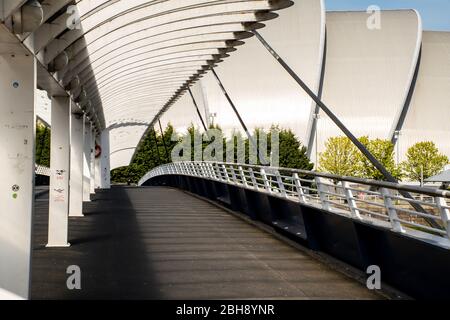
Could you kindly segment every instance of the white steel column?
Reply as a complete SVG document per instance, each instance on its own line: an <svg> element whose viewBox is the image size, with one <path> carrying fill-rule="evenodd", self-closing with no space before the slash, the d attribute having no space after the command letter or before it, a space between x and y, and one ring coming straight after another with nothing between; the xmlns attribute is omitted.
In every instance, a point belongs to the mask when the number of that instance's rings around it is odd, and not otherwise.
<svg viewBox="0 0 450 320"><path fill-rule="evenodd" d="M84 132L84 115L80 114L71 114L71 152L70 175L70 185L69 208L69 217L83 217L83 168L84 148L83 144Z"/></svg>
<svg viewBox="0 0 450 320"><path fill-rule="evenodd" d="M95 190L96 190L101 188L101 172L100 161L100 157L96 158L95 159Z"/></svg>
<svg viewBox="0 0 450 320"><path fill-rule="evenodd" d="M104 130L101 135L101 145L102 151L100 164L101 168L100 167L101 173L101 188L104 189L109 189L111 188L110 177L110 140L109 142L110 137L109 130Z"/></svg>
<svg viewBox="0 0 450 320"><path fill-rule="evenodd" d="M96 138L94 128L94 127L91 123L91 148L90 167L90 194L95 194L95 148L96 142L95 144Z"/></svg>
<svg viewBox="0 0 450 320"><path fill-rule="evenodd" d="M71 109L69 97L52 97L51 120L51 166L49 208L48 243L46 247L68 247L68 227L69 205L69 181L70 159L70 113Z"/></svg>
<svg viewBox="0 0 450 320"><path fill-rule="evenodd" d="M91 157L91 125L89 122L85 122L84 129L84 146L83 169L83 202L90 202L90 179L91 175L90 171L91 167L90 165Z"/></svg>
<svg viewBox="0 0 450 320"><path fill-rule="evenodd" d="M34 156L35 132L35 113L36 63L34 58L24 54L19 53L14 55L0 55L0 168L2 168L2 175L0 182L0 287L23 298L29 298L32 223L34 195L34 178L35 160Z"/></svg>

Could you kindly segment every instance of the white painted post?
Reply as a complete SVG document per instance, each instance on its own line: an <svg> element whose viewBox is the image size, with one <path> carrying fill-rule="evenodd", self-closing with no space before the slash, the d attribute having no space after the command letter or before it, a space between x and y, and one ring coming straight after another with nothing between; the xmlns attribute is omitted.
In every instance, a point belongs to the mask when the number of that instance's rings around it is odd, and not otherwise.
<svg viewBox="0 0 450 320"><path fill-rule="evenodd" d="M91 160L91 125L89 122L85 122L84 131L84 146L83 169L83 202L90 202L90 182L91 172L90 174L91 166L90 164Z"/></svg>
<svg viewBox="0 0 450 320"><path fill-rule="evenodd" d="M317 187L317 191L318 191L322 206L323 209L329 211L331 211L331 207L329 201L328 203L327 187L328 186L324 185L323 179L320 177L316 177L315 179Z"/></svg>
<svg viewBox="0 0 450 320"><path fill-rule="evenodd" d="M216 177L216 180L221 181L222 181L223 178L221 173L219 165L216 162L214 165L214 169Z"/></svg>
<svg viewBox="0 0 450 320"><path fill-rule="evenodd" d="M101 135L101 146L102 150L101 161L101 188L104 189L110 189L111 187L110 168L110 134L109 130L104 130Z"/></svg>
<svg viewBox="0 0 450 320"><path fill-rule="evenodd" d="M267 192L268 191L270 193L272 192L271 187L269 182L268 177L265 170L263 169L261 169L260 172L260 174L263 180L264 186Z"/></svg>
<svg viewBox="0 0 450 320"><path fill-rule="evenodd" d="M202 177L207 177L207 174L205 170L204 163L202 162L200 162L198 166L199 168L201 178Z"/></svg>
<svg viewBox="0 0 450 320"><path fill-rule="evenodd" d="M287 194L285 186L282 179L281 175L279 171L277 171L276 174L277 181L279 188L279 190L282 196L286 198L287 198Z"/></svg>
<svg viewBox="0 0 450 320"><path fill-rule="evenodd" d="M253 186L254 189L257 190L259 189L257 181L254 173L253 168L249 168L250 176Z"/></svg>
<svg viewBox="0 0 450 320"><path fill-rule="evenodd" d="M447 203L445 199L441 197L436 197L435 200L437 206L440 212L443 223L444 222L447 234L447 238L450 239L450 209L448 209Z"/></svg>
<svg viewBox="0 0 450 320"><path fill-rule="evenodd" d="M185 164L183 163L178 163L178 164L180 167L182 175L186 175L187 173L186 174Z"/></svg>
<svg viewBox="0 0 450 320"><path fill-rule="evenodd" d="M70 181L69 210L69 217L83 217L83 147L84 125L84 115L80 114L71 114L71 122L70 126L71 134L71 150L70 155L71 159L70 164Z"/></svg>
<svg viewBox="0 0 450 320"><path fill-rule="evenodd" d="M223 174L225 178L224 177L224 181L228 183L229 181L230 183L230 178L228 174L228 172L225 165L222 164L221 166L223 171Z"/></svg>
<svg viewBox="0 0 450 320"><path fill-rule="evenodd" d="M91 122L91 142L90 149L91 147L90 160L90 175L91 173L90 180L90 194L95 194L95 172L96 174L95 165L95 154L96 138L95 134L94 127Z"/></svg>
<svg viewBox="0 0 450 320"><path fill-rule="evenodd" d="M0 182L0 287L23 298L29 298L32 223L34 194L34 182L35 160L34 156L35 132L35 113L36 63L34 58L24 54L6 55L0 55L0 95L1 99L0 108L0 168L2 168L2 175Z"/></svg>
<svg viewBox="0 0 450 320"><path fill-rule="evenodd" d="M95 158L94 162L95 172L94 180L95 184L95 190L100 189L101 187L101 159L99 158Z"/></svg>
<svg viewBox="0 0 450 320"><path fill-rule="evenodd" d="M381 191L390 220L390 222L394 231L403 233L405 231L402 226L400 222L398 220L397 221L398 217L397 211L393 203L389 190L385 188L382 188Z"/></svg>
<svg viewBox="0 0 450 320"><path fill-rule="evenodd" d="M342 181L342 184L346 198L352 217L357 219L362 220L362 218L360 214L360 212L357 207L357 204L354 197L352 190L350 190L350 186L349 182L345 181Z"/></svg>
<svg viewBox="0 0 450 320"><path fill-rule="evenodd" d="M51 171L50 181L49 204L48 241L47 247L69 247L68 238L69 195L70 146L70 97L52 97L51 118L51 163L50 167Z"/></svg>
<svg viewBox="0 0 450 320"><path fill-rule="evenodd" d="M295 174L294 172L293 177L297 191L300 201L304 203L308 203L307 199L305 195L301 181L299 176L296 172Z"/></svg>
<svg viewBox="0 0 450 320"><path fill-rule="evenodd" d="M198 176L197 163L195 162L192 163L193 172L193 176Z"/></svg>
<svg viewBox="0 0 450 320"><path fill-rule="evenodd" d="M236 185L238 185L238 182L236 173L234 168L231 164L230 166L231 172L233 183Z"/></svg>
<svg viewBox="0 0 450 320"><path fill-rule="evenodd" d="M243 182L244 187L248 187L248 185L246 177L242 166L239 166L239 173L241 178L242 184Z"/></svg>
<svg viewBox="0 0 450 320"><path fill-rule="evenodd" d="M207 166L210 178L212 179L216 179L215 173L214 171L213 164L211 163L207 163Z"/></svg>

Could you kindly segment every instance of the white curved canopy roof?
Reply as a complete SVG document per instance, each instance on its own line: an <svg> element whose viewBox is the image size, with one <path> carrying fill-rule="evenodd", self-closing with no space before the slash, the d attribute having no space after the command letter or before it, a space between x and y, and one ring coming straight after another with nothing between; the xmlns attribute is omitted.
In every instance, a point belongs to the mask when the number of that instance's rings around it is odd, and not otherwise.
<svg viewBox="0 0 450 320"><path fill-rule="evenodd" d="M43 12L43 22L32 31L18 36L39 61L69 93L94 124L98 133L111 126L111 138L112 168L129 164L136 147L148 126L183 94L185 90L211 68L235 51L235 47L244 44L242 40L252 36L251 30L265 26L261 22L277 17L273 11L289 7L293 3L287 0L92 0L42 0L41 4ZM75 5L79 20L78 28L70 27L74 16L68 5ZM25 1L15 1L18 9Z"/></svg>
<svg viewBox="0 0 450 320"><path fill-rule="evenodd" d="M220 78L239 110L244 121L249 128L262 127L267 129L274 124L282 124L294 130L299 136L302 141L306 141L311 113L315 106L312 100L297 84L291 77L267 51L256 38L250 38L237 54L232 56L221 64L216 70ZM277 52L317 95L319 91L325 45L325 7L322 0L297 0L293 6L280 12L280 17L259 32L274 47ZM212 74L207 74L200 81L204 93L213 112L217 114L217 123L228 133L239 123Z"/></svg>
<svg viewBox="0 0 450 320"><path fill-rule="evenodd" d="M449 134L450 86L449 32L422 32L421 17L415 10L390 10L381 12L381 29L368 29L367 24L368 12L329 12L325 15L324 3L314 0L295 1L294 6L280 12L280 17L260 32L263 36L316 94L320 91L325 102L356 136L367 135L371 137L391 140L397 130L401 133L396 150L400 161L404 160L406 150L418 141L434 141L443 153L450 156ZM221 64L216 70L250 130L259 127L268 128L273 124L292 129L305 145L310 143L311 159L316 161L315 134L310 117L314 105L292 79L264 49L257 39L251 38L239 51ZM216 114L215 121L227 134L240 129L237 119L212 75L207 74L194 86L196 99L205 115ZM163 125L170 121L178 131L183 131L191 122L200 127L195 110L189 97L183 97L162 116ZM317 153L323 152L327 138L343 134L328 117L321 112L317 131ZM319 91L318 81L323 77L323 88Z"/></svg>
<svg viewBox="0 0 450 320"><path fill-rule="evenodd" d="M395 10L391 11L382 11L382 27L378 29L368 29L367 24L367 12L327 12L327 43L326 66L324 75L323 96L323 101L333 109L335 113L348 128L357 136L367 136L390 139L398 118L405 106L419 58L422 38L422 29L421 18L415 10ZM322 111L318 133L319 152L323 151L325 141L330 137L342 135L340 130Z"/></svg>
<svg viewBox="0 0 450 320"><path fill-rule="evenodd" d="M440 151L450 156L450 134L449 130L450 116L450 32L435 32L429 31L423 33L422 52L420 68L412 99L399 140L399 146L401 151L401 155L404 155L409 147L415 143L426 140L435 142Z"/></svg>

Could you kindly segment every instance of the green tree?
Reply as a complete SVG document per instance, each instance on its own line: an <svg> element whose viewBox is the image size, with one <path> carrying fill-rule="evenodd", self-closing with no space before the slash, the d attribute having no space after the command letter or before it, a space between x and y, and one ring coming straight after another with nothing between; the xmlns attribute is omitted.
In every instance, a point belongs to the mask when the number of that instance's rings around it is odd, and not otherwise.
<svg viewBox="0 0 450 320"><path fill-rule="evenodd" d="M426 179L439 173L440 173L449 162L449 158L446 156L440 153L434 142L426 141L417 143L410 148L408 150L406 155L407 159L401 166L404 172L406 177L412 181L421 181L422 171L423 173L423 178Z"/></svg>
<svg viewBox="0 0 450 320"><path fill-rule="evenodd" d="M384 176L357 148L347 137L332 137L325 144L326 149L324 153L320 154L319 165L319 170L337 175L350 176L354 176L377 180L385 180ZM394 177L401 178L401 173L394 160L394 146L389 140L375 139L372 140L368 137L361 137L359 140L369 151Z"/></svg>
<svg viewBox="0 0 450 320"><path fill-rule="evenodd" d="M174 127L169 123L164 131L164 133L160 138L162 145L163 150L164 152L160 154L163 154L164 161L162 162L167 163L173 162L172 161L171 156L171 152L175 146L178 142L179 141L172 141L172 138L175 133Z"/></svg>
<svg viewBox="0 0 450 320"><path fill-rule="evenodd" d="M399 168L395 163L394 145L390 140L376 139L371 140L366 136L359 139L369 151L395 178L400 179L401 177L401 172ZM377 180L384 180L386 179L382 173L358 150L356 160L357 166L355 170L356 175L365 178Z"/></svg>
<svg viewBox="0 0 450 320"><path fill-rule="evenodd" d="M254 130L253 137L259 148L261 147L261 138L264 134L267 138L267 153L263 152L260 154L268 160L273 153L277 151L275 149L272 145L272 134L277 133L279 138L279 166L285 168L291 168L307 170L312 170L314 166L309 160L307 153L307 149L290 129L282 129L278 126L273 125L270 130L270 133L261 128L257 128ZM248 138L244 138L240 132L235 132L233 136L233 141L230 137L226 144L234 144L234 158L236 162L238 159L238 149L237 145L239 140L243 143L245 152L245 163L250 163L250 146L252 147ZM251 160L257 160L257 163L260 164L260 160L257 153L254 152L255 159ZM232 151L227 150L228 153Z"/></svg>
<svg viewBox="0 0 450 320"><path fill-rule="evenodd" d="M203 135L198 128L196 128L191 122L191 124L188 128L186 134L182 136L182 140L188 138L190 139L191 147L191 154L190 161L198 161L202 160L203 152L204 148L206 147L206 143L203 143ZM200 140L200 144L196 145Z"/></svg>
<svg viewBox="0 0 450 320"><path fill-rule="evenodd" d="M129 167L119 167L121 168L117 168L111 171L111 182L113 183L120 184L127 183L128 179L128 171Z"/></svg>
<svg viewBox="0 0 450 320"><path fill-rule="evenodd" d="M111 172L111 179L113 183L126 183L129 181L136 184L142 176L152 169L162 164L170 162L170 153L172 149L177 142L172 142L171 139L174 131L173 126L169 124L166 129L163 135L159 134L154 130L149 130L144 137L136 153L130 166L118 168ZM166 143L168 153L166 153L164 143Z"/></svg>
<svg viewBox="0 0 450 320"><path fill-rule="evenodd" d="M38 123L36 127L36 163L46 167L50 167L50 142L51 130L43 124Z"/></svg>
<svg viewBox="0 0 450 320"><path fill-rule="evenodd" d="M314 168L314 164L310 162L310 161L307 155L307 149L290 129L285 129L279 130L278 127L272 127L272 132L277 129L279 132L279 155L280 167L286 168L290 168L307 170L311 170ZM269 136L269 143L271 140Z"/></svg>
<svg viewBox="0 0 450 320"><path fill-rule="evenodd" d="M244 138L241 132L235 129L232 133L229 139L224 138L224 143L225 149L224 149L226 161L236 163L248 163L248 139Z"/></svg>
<svg viewBox="0 0 450 320"><path fill-rule="evenodd" d="M191 153L190 158L194 161L194 147L195 137L202 142L198 149L202 154L211 142L206 135L192 125L188 129L184 135L177 135L173 127L169 124L162 135L152 130L148 131L138 149L132 163L127 167L118 168L112 171L111 178L114 183L126 183L129 181L135 183L150 170L162 164L172 162L171 156L173 148L186 137L190 137L191 141ZM273 127L272 130L278 130L280 141L280 165L284 167L311 170L314 166L309 161L306 154L306 149L301 143L291 130L281 130L277 127ZM249 140L244 138L239 132L235 133L244 144L245 148L245 162L249 163ZM272 152L271 139L271 135L268 133L268 153ZM259 134L265 134L264 130L256 128L255 133L259 140ZM235 148L234 151L234 159L237 160L237 139L234 139ZM225 142L227 139L221 134L218 138ZM178 136L178 140L172 141L172 136ZM213 128L222 131L218 125ZM233 143L230 138L227 143ZM168 152L166 154L166 147Z"/></svg>
<svg viewBox="0 0 450 320"><path fill-rule="evenodd" d="M349 138L340 136L342 137L330 137L325 144L325 151L319 155L319 171L327 172L327 173L344 176L354 176L358 168L357 164L358 154L358 150Z"/></svg>

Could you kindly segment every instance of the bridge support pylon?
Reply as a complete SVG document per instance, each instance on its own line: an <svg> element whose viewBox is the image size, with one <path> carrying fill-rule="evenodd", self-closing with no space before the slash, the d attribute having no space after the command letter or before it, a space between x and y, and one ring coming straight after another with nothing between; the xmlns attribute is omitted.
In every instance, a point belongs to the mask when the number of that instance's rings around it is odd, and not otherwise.
<svg viewBox="0 0 450 320"><path fill-rule="evenodd" d="M84 146L83 169L83 202L90 202L90 190L91 168L91 164L90 166L91 161L92 127L91 122L87 121L84 126Z"/></svg>
<svg viewBox="0 0 450 320"><path fill-rule="evenodd" d="M94 161L95 169L95 174L94 178L95 182L95 190L100 189L101 187L101 165L100 161L101 159L96 157Z"/></svg>
<svg viewBox="0 0 450 320"><path fill-rule="evenodd" d="M4 53L0 54L0 95L2 99L0 106L0 166L2 170L2 177L0 181L0 288L24 298L29 298L29 293L32 229L34 193L34 182L35 160L34 154L35 136L35 93L37 77L35 58L24 52L18 52L14 54Z"/></svg>
<svg viewBox="0 0 450 320"><path fill-rule="evenodd" d="M84 135L84 115L80 113L81 114L71 114L71 151L70 174L70 185L69 208L69 217L83 217L83 167L84 147L83 143Z"/></svg>
<svg viewBox="0 0 450 320"><path fill-rule="evenodd" d="M95 179L96 173L96 160L95 156L96 138L95 132L93 126L91 126L91 133L90 131L91 137L91 142L90 140L91 145L90 150L91 148L90 159L90 193L91 195L95 194L95 185L96 177Z"/></svg>
<svg viewBox="0 0 450 320"><path fill-rule="evenodd" d="M110 133L107 129L102 132L101 137L101 144L102 152L100 160L100 164L101 186L102 189L111 189L110 174Z"/></svg>
<svg viewBox="0 0 450 320"><path fill-rule="evenodd" d="M51 116L52 120L51 137L51 167L49 206L48 247L66 247L70 246L68 242L69 193L70 155L70 133L68 129L70 126L70 119L71 105L69 97L52 97L52 101Z"/></svg>

